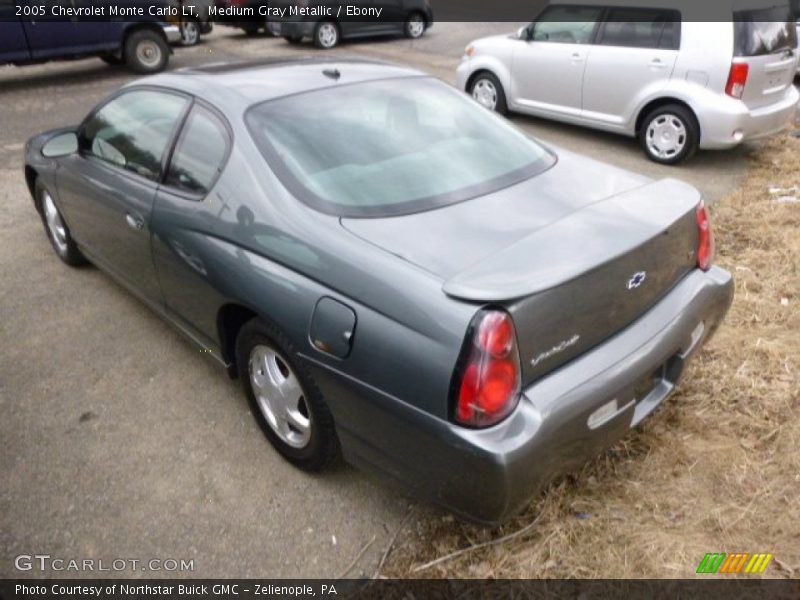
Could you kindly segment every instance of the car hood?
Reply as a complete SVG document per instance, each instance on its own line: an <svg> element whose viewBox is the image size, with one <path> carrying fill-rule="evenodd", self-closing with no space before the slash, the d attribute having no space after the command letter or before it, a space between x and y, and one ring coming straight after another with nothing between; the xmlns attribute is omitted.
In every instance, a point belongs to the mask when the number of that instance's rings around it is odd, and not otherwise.
<svg viewBox="0 0 800 600"><path fill-rule="evenodd" d="M369 219L342 218L342 226L353 234L436 275L446 282L445 290L449 295L478 300L490 300L530 294L548 283L533 265L552 261L555 249L542 245L559 242L551 237L580 231L581 211L610 198L641 188L652 182L648 178L559 149L559 160L551 169L523 182L491 194L438 209L407 216ZM526 240L523 259L529 264L524 273L539 274L538 281L520 281L519 274L506 271L500 261L503 253ZM599 260L598 256L581 255L580 247L586 240L570 239L576 249L570 252L571 270L588 268ZM559 251L564 253L566 246L562 244ZM519 252L512 253L519 261ZM587 225L601 225L587 221ZM651 230L641 235L652 235Z"/></svg>

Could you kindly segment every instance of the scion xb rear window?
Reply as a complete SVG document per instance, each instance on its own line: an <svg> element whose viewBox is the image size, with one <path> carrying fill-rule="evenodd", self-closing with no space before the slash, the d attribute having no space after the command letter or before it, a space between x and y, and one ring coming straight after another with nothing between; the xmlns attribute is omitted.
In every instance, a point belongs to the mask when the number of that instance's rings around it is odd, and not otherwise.
<svg viewBox="0 0 800 600"><path fill-rule="evenodd" d="M285 186L300 200L325 213L350 217L386 217L424 211L484 195L525 180L548 168L556 160L549 152L504 120L479 105L466 95L432 78L421 77L384 80L339 86L270 101L251 107L246 116L248 128L267 161Z"/></svg>
<svg viewBox="0 0 800 600"><path fill-rule="evenodd" d="M776 54L789 50L794 50L797 46L796 30L791 8L786 6L765 9L738 11L734 13L734 26L735 30L734 43L735 56L748 57Z"/></svg>

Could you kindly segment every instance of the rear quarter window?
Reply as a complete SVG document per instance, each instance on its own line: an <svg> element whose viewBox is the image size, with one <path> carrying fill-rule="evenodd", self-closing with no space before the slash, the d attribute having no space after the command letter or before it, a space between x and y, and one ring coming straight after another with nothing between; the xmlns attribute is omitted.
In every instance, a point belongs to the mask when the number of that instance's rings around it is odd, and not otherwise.
<svg viewBox="0 0 800 600"><path fill-rule="evenodd" d="M738 11L734 12L734 55L742 57L749 57L775 54L797 48L797 36L792 8L787 6L773 8Z"/></svg>

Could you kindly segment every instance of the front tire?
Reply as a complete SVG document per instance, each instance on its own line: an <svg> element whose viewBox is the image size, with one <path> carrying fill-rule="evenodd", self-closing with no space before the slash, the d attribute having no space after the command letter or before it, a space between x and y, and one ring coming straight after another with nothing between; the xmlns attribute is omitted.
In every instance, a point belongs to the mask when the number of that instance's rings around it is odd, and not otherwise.
<svg viewBox="0 0 800 600"><path fill-rule="evenodd" d="M124 50L124 55L127 66L137 73L147 74L160 72L166 68L169 58L169 48L164 38L154 31L146 29L133 32L126 40Z"/></svg>
<svg viewBox="0 0 800 600"><path fill-rule="evenodd" d="M418 12L413 12L408 18L405 24L404 31L407 38L414 39L418 39L424 34L427 26L424 16Z"/></svg>
<svg viewBox="0 0 800 600"><path fill-rule="evenodd" d="M238 373L255 416L266 436L275 449L290 462L301 469L309 471L320 471L330 464L339 456L339 447L332 416L314 381L299 361L291 344L278 329L257 318L245 324L238 335L236 343L236 359Z"/></svg>
<svg viewBox="0 0 800 600"><path fill-rule="evenodd" d="M322 21L316 25L314 32L314 42L316 47L327 50L336 47L340 42L341 32L339 26L335 23L331 21Z"/></svg>
<svg viewBox="0 0 800 600"><path fill-rule="evenodd" d="M481 105L502 115L506 115L508 111L506 99L503 87L498 78L492 73L485 71L475 76L471 82L468 90L471 96Z"/></svg>
<svg viewBox="0 0 800 600"><path fill-rule="evenodd" d="M84 265L88 262L80 251L72 237L69 229L63 219L54 201L51 193L38 178L35 183L34 190L37 204L47 236L57 256L65 263L70 266L76 267Z"/></svg>
<svg viewBox="0 0 800 600"><path fill-rule="evenodd" d="M700 130L696 118L692 112L684 106L676 104L669 104L652 110L643 120L638 134L641 147L647 157L651 160L661 164L674 165L688 159L695 154L699 146Z"/></svg>

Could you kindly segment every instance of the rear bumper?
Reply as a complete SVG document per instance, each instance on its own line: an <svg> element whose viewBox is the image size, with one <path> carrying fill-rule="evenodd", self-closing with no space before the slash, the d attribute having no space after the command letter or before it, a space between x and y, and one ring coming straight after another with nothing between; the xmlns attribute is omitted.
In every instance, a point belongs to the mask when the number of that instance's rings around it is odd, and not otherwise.
<svg viewBox="0 0 800 600"><path fill-rule="evenodd" d="M319 370L320 386L329 396L334 413L359 414L358 426L344 419L336 423L346 460L399 481L408 489L471 520L492 524L505 520L519 510L556 475L583 464L629 432L671 395L688 361L722 321L733 299L733 282L730 273L716 267L708 272L693 271L649 312L614 337L525 389L523 398L513 415L498 426L482 431L463 429L350 381L334 380L329 373ZM613 401L617 401L617 411L590 423L590 418Z"/></svg>
<svg viewBox="0 0 800 600"><path fill-rule="evenodd" d="M750 109L742 102L731 98L721 97L698 111L702 134L700 147L708 149L733 147L744 141L753 140L777 134L793 124L796 115L800 92L792 85L787 90L781 100L758 109Z"/></svg>

